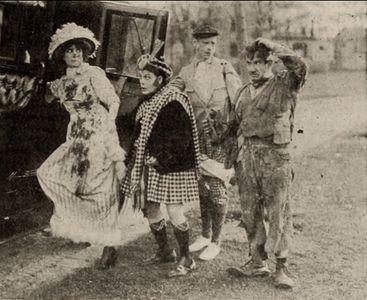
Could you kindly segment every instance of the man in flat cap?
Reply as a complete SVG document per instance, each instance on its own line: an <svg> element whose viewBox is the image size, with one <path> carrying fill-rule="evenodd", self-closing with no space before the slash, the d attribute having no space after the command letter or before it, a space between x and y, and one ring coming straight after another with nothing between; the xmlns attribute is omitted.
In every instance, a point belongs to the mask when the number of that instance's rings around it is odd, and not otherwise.
<svg viewBox="0 0 367 300"><path fill-rule="evenodd" d="M242 266L229 268L228 272L235 276L243 276L248 277L269 275L270 271L267 264L268 254L276 258L276 270L274 274L274 282L276 287L283 288L292 288L294 284L293 280L288 276L287 261L292 227L290 205L290 188L293 175L291 166L290 149L297 95L304 84L307 71L307 67L303 60L287 47L263 38L260 38L245 48L245 56L251 82L245 85L239 90L235 113L236 117L235 131L239 137L239 152L236 168L236 175L239 186L240 199L242 210L242 223L246 231L249 243L249 254L252 258ZM274 63L277 59L283 63L284 70L274 72Z"/></svg>
<svg viewBox="0 0 367 300"><path fill-rule="evenodd" d="M202 224L202 234L190 247L190 253L205 249L198 257L203 260L212 260L220 253L220 238L221 230L225 220L228 199L226 185L229 180L229 172L224 168L225 154L225 148L223 144L223 127L225 127L225 108L234 103L235 94L241 85L241 81L237 73L229 62L214 56L219 34L216 29L208 25L204 25L193 30L192 41L195 52L195 56L190 64L182 68L178 76L170 83L188 94L193 106L199 134L201 161L200 169L201 177L199 182L200 204Z"/></svg>

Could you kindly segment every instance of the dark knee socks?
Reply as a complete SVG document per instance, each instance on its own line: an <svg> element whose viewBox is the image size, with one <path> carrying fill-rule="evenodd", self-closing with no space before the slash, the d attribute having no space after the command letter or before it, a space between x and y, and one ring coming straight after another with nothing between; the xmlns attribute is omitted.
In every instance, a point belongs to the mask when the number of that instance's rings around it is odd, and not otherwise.
<svg viewBox="0 0 367 300"><path fill-rule="evenodd" d="M180 248L180 257L190 258L191 257L189 251L189 223L185 222L181 224L180 225L174 226L174 233Z"/></svg>
<svg viewBox="0 0 367 300"><path fill-rule="evenodd" d="M159 248L159 251L160 255L164 255L169 253L171 252L171 248L169 246L167 236L166 228L166 224L164 218L160 221L155 223L150 224L150 229L154 236Z"/></svg>

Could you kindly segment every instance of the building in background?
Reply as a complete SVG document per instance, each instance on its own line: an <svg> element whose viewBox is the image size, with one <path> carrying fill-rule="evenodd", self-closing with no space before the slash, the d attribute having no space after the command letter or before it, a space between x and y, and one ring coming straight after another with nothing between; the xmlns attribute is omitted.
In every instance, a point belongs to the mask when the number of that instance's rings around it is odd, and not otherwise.
<svg viewBox="0 0 367 300"><path fill-rule="evenodd" d="M321 39L311 36L292 34L285 35L277 34L272 37L272 39L278 42L286 45L292 49L305 59L309 67L309 72L324 72L329 70L334 67L335 63L335 58L334 54L335 52L333 39Z"/></svg>
<svg viewBox="0 0 367 300"><path fill-rule="evenodd" d="M356 28L346 28L341 31L335 38L335 66L337 69L348 70L361 70L366 69L367 43L367 30L361 27Z"/></svg>
<svg viewBox="0 0 367 300"><path fill-rule="evenodd" d="M166 58L173 67L175 73L184 65L188 63L192 56L191 35L192 29L199 24L208 23L218 28L222 34L217 49L217 55L230 61L245 81L246 75L239 55L244 48L246 42L250 42L260 36L275 39L286 44L304 56L310 67L310 72L320 72L332 69L361 69L366 67L366 38L361 31L367 29L367 1L342 1L338 2L316 1L187 1L141 1L140 5L151 6L155 8L165 9L171 12L168 30L168 38L166 44Z"/></svg>

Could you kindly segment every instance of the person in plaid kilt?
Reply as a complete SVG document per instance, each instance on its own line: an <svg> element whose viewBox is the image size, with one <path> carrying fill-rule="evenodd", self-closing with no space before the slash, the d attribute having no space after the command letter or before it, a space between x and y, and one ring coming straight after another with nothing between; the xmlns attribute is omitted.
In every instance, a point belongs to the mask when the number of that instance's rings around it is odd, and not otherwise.
<svg viewBox="0 0 367 300"><path fill-rule="evenodd" d="M169 277L183 276L194 269L196 265L189 252L189 224L184 214L184 203L199 200L198 175L199 146L195 120L192 107L186 95L168 85L172 72L171 68L162 60L157 58L153 55L142 55L138 61L141 90L145 98L138 108L136 119L135 141L132 151L128 158L128 174L122 187L124 194L131 196L134 200L134 207L142 209L158 245L158 250L153 262L176 262L176 253L168 244L166 229L166 222L161 211L161 204L165 204L170 221L179 246L180 255L177 267L168 274Z"/></svg>
<svg viewBox="0 0 367 300"><path fill-rule="evenodd" d="M230 62L214 56L219 33L216 29L208 25L203 25L195 29L193 33L193 44L195 51L195 57L190 64L182 68L178 76L172 81L171 85L188 94L194 109L199 133L201 156L201 179L199 183L200 193L200 205L202 225L202 234L190 247L190 253L205 249L198 257L203 260L212 260L220 253L220 233L226 217L228 197L224 178L227 171L224 166L226 149L223 137L225 132L226 118L226 107L233 104L235 94L242 84L240 78ZM208 172L207 168L210 168L212 172Z"/></svg>

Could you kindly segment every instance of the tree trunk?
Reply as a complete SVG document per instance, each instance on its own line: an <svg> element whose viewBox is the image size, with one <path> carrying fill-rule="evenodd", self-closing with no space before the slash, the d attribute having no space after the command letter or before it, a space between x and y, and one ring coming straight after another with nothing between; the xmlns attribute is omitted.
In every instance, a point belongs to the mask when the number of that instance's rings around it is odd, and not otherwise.
<svg viewBox="0 0 367 300"><path fill-rule="evenodd" d="M234 1L233 4L235 16L237 33L237 40L239 47L241 53L248 42L248 39L246 27L246 20L245 11L243 5L243 3L239 1ZM240 55L240 73L243 83L247 83L249 79L246 62L244 55Z"/></svg>

